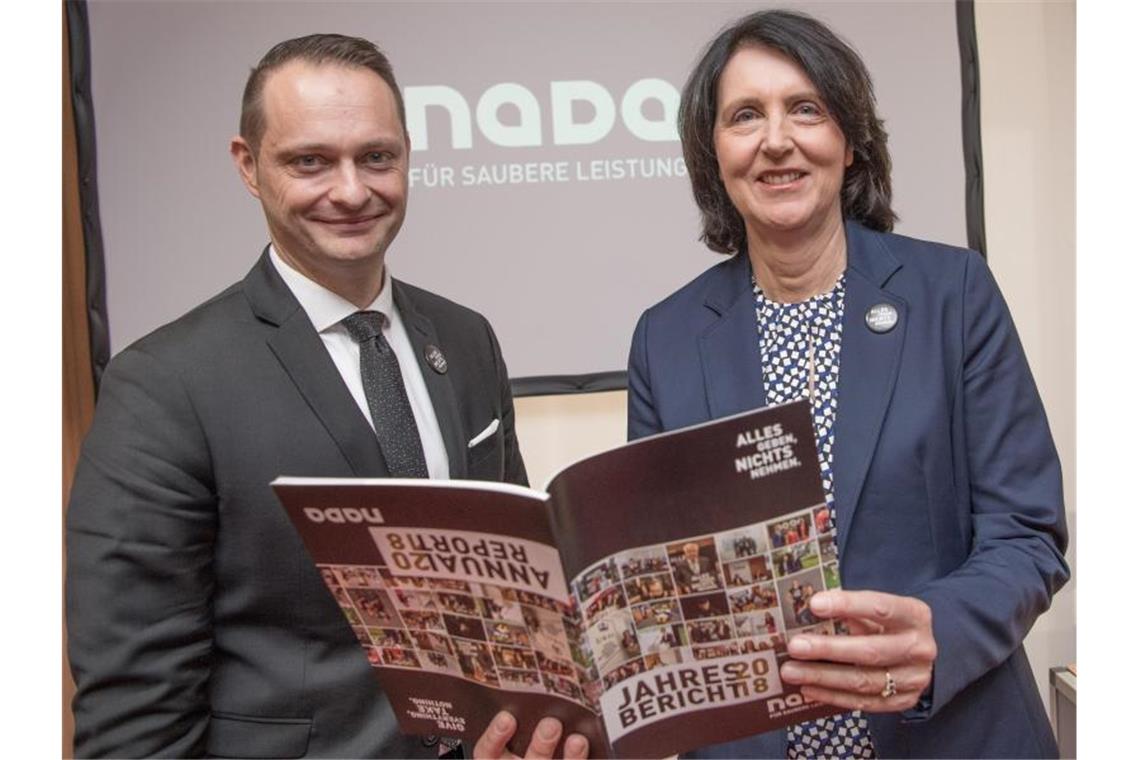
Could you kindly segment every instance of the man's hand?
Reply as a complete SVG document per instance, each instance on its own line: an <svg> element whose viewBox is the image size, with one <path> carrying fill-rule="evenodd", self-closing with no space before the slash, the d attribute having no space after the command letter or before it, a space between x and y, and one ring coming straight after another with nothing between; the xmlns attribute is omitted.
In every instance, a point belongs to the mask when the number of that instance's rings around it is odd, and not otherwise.
<svg viewBox="0 0 1140 760"><path fill-rule="evenodd" d="M793 659L781 666L781 677L789 683L801 685L804 697L849 709L873 713L904 711L914 706L930 682L937 649L932 630L932 614L928 605L916 598L869 591L837 591L815 593L810 600L811 613L819 618L843 621L852 634L848 636L798 634L789 641L788 651Z"/></svg>
<svg viewBox="0 0 1140 760"><path fill-rule="evenodd" d="M473 751L475 760L499 760L503 758L516 758L517 756L507 751L506 746L517 729L517 722L511 714L505 711L499 713L487 728L477 742ZM552 758L563 731L561 721L551 717L545 717L537 725L526 751L525 758ZM575 760L587 758L589 750L588 740L580 734L572 734L566 738L564 749L564 758Z"/></svg>

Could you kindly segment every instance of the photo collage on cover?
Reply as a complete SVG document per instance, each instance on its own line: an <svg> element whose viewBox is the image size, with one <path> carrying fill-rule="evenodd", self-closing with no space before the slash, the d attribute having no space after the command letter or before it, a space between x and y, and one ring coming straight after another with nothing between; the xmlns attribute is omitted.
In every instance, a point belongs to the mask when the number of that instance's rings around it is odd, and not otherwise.
<svg viewBox="0 0 1140 760"><path fill-rule="evenodd" d="M597 711L597 695L584 695L579 686L582 672L590 668L589 656L582 649L573 604L541 595L494 584L391 574L385 566L335 565L318 564L318 568L374 667L397 667L442 673L497 688L557 695Z"/></svg>
<svg viewBox="0 0 1140 760"><path fill-rule="evenodd" d="M816 591L840 587L835 536L825 504L792 515L730 531L625 551L599 562L575 578L572 585L586 624L584 648L591 651L604 691L635 674L662 666L785 647L789 633L809 632L830 634L844 631L831 622L814 618L807 604Z"/></svg>

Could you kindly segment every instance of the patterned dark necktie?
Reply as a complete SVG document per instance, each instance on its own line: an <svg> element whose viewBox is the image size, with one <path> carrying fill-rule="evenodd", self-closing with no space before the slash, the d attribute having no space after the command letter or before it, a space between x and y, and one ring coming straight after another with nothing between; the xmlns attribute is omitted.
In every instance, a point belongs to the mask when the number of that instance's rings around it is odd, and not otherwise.
<svg viewBox="0 0 1140 760"><path fill-rule="evenodd" d="M428 472L416 423L403 382L398 359L381 332L385 317L381 313L373 311L355 312L341 321L359 346L361 376L367 402L384 459L392 477L428 478Z"/></svg>

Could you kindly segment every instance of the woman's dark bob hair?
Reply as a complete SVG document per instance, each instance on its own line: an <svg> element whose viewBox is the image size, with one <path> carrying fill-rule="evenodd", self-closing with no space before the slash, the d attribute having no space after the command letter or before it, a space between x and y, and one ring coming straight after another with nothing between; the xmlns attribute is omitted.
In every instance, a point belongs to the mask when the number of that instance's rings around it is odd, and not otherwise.
<svg viewBox="0 0 1140 760"><path fill-rule="evenodd" d="M747 250L745 223L732 203L721 180L714 142L719 81L731 55L744 46L763 46L777 51L794 60L812 81L854 152L853 164L846 169L841 195L842 215L874 230L890 231L897 217L891 207L891 165L883 122L877 115L871 77L858 54L822 23L804 14L783 10L755 12L725 29L712 41L688 79L682 93L678 119L684 157L703 224L701 238L711 250L725 254Z"/></svg>

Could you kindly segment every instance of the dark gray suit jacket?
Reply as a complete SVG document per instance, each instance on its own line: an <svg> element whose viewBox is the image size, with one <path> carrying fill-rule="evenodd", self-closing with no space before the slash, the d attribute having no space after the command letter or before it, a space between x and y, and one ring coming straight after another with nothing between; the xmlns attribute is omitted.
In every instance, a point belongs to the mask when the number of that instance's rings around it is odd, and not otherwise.
<svg viewBox="0 0 1140 760"><path fill-rule="evenodd" d="M69 655L78 690L74 702L76 755L287 757L435 756L438 749L401 734L360 647L268 485L276 476L382 477L388 475L377 441L305 313L264 254L245 280L118 354L104 375L93 426L84 444L67 517L67 602ZM452 477L527 483L517 443L508 377L494 334L483 316L444 299L393 279L394 297L415 348L447 449ZM438 375L421 358L428 344L438 346L447 358L447 373ZM496 434L468 450L467 443L497 418L502 421Z"/></svg>

